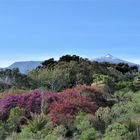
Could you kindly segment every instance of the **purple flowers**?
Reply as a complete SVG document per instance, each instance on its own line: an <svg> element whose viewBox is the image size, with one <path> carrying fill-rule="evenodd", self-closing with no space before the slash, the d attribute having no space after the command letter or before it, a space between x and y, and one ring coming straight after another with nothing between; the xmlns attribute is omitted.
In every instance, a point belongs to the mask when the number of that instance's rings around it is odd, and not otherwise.
<svg viewBox="0 0 140 140"><path fill-rule="evenodd" d="M102 102L102 95L97 93L92 87L87 86L83 85L85 86L78 86L74 88L65 90L65 91L58 93L54 93L38 89L33 91L34 92L19 94L13 94L7 95L0 99L0 120L6 120L9 115L10 109L15 107L19 107L25 110L26 112L41 113L41 111L42 111L48 114L54 122L60 121L67 117L68 115L71 119L77 112L81 111L88 112L94 114L98 107L99 106L101 106L98 103ZM80 91L84 89L91 91L84 94L80 93L82 92Z"/></svg>
<svg viewBox="0 0 140 140"><path fill-rule="evenodd" d="M26 109L32 112L40 113L41 109L40 110L41 102L41 93L43 93L43 91L38 89L36 90L31 93L16 94L12 94L8 95L1 99L0 100L0 120L3 120L7 118L9 113L10 109L14 107L18 107ZM48 92L44 92L45 96L47 96L47 99L52 101L55 99L56 101L57 95L54 93Z"/></svg>

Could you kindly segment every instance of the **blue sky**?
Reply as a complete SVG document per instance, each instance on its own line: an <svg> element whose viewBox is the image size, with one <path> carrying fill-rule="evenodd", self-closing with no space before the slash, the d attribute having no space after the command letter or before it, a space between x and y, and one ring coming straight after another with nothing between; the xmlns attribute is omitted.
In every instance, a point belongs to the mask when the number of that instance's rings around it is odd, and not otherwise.
<svg viewBox="0 0 140 140"><path fill-rule="evenodd" d="M140 0L0 0L0 67L4 67L10 64L15 61L28 60L43 60L52 57L58 58L60 56L66 54L75 54L90 58L94 58L108 54L108 53L120 58L128 60L133 62L140 63L140 5Z"/></svg>

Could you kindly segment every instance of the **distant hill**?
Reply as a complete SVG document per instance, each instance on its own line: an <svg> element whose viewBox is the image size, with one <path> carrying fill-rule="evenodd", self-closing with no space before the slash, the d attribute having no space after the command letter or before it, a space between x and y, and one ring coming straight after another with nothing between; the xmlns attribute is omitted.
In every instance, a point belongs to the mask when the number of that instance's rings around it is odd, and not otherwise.
<svg viewBox="0 0 140 140"><path fill-rule="evenodd" d="M21 73L26 73L31 71L40 65L41 65L42 61L22 61L20 62L16 62L11 65L8 67L7 68L9 69L18 68Z"/></svg>
<svg viewBox="0 0 140 140"><path fill-rule="evenodd" d="M25 74L26 73L31 71L41 65L42 61L19 61L21 62L16 62L11 65L8 67L4 68L0 68L0 70L7 69L5 68L10 69L17 68L21 71L20 72ZM123 60L120 59L111 55L112 54L109 54L102 57L99 57L93 60L99 62L104 62L117 63L115 64L120 63L127 63L131 66L135 65L136 67L137 65L140 71L140 65L138 64L137 64Z"/></svg>
<svg viewBox="0 0 140 140"><path fill-rule="evenodd" d="M128 63L128 65L133 66L137 66L140 71L140 65L138 64L137 64L123 60L120 59L111 55L112 54L107 54L109 55L105 55L105 56L94 59L95 61L100 62L108 62L117 64L120 63Z"/></svg>

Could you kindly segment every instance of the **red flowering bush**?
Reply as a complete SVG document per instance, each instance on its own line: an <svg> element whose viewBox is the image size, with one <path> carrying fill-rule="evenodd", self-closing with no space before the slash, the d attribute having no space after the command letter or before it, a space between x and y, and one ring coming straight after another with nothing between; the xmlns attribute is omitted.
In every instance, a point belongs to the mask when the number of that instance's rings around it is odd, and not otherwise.
<svg viewBox="0 0 140 140"><path fill-rule="evenodd" d="M51 104L49 110L49 116L50 116L52 121L55 123L64 123L68 121L74 117L76 113L80 112L95 113L95 111L96 111L98 107L90 102L84 98L79 96L80 97L72 98L68 98L61 102L56 102Z"/></svg>
<svg viewBox="0 0 140 140"><path fill-rule="evenodd" d="M90 101L87 96L84 96L83 91L84 90L90 91L90 94L95 97L98 96L103 96L99 93L93 88L89 86L83 85L79 85L79 86L69 89L63 91L58 93L59 96L58 101L51 104L49 110L49 115L51 118L53 122L62 123L66 122L74 117L76 113L81 112L85 112L94 114L98 108L100 106L97 106L95 98L92 98L94 99Z"/></svg>
<svg viewBox="0 0 140 140"><path fill-rule="evenodd" d="M109 105L110 107L110 105L103 97L101 93L94 88L90 86L84 85L79 85L73 88L64 90L63 92L59 92L60 95L58 96L62 96L60 97L64 99L66 98L70 98L74 97L81 96L88 100L88 101L93 102L97 105L100 106L104 106L104 107Z"/></svg>
<svg viewBox="0 0 140 140"><path fill-rule="evenodd" d="M80 111L94 114L95 112L98 108L106 103L105 100L100 93L99 93L93 88L89 86L81 85L74 88L65 90L65 91L57 93L58 94L40 90L36 90L30 93L16 94L12 94L4 96L0 101L0 120L6 120L9 114L10 109L15 107L19 107L24 109L26 111L36 113L41 113L41 111L42 111L48 114L51 118L53 122L61 123L73 118L76 113L80 112Z"/></svg>

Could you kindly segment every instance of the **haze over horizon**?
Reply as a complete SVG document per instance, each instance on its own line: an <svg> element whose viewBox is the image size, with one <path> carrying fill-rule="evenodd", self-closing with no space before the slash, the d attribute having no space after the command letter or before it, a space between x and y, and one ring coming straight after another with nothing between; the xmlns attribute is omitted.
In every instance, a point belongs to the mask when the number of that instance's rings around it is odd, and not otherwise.
<svg viewBox="0 0 140 140"><path fill-rule="evenodd" d="M52 57L57 58L63 55L68 54L74 54L92 59L103 56L107 54L111 54L116 57L121 59L140 64L140 19L139 12L140 14L140 7L139 9L140 1L138 0L96 0L28 0L0 0L0 67L6 67L13 63L17 61L44 60Z"/></svg>

